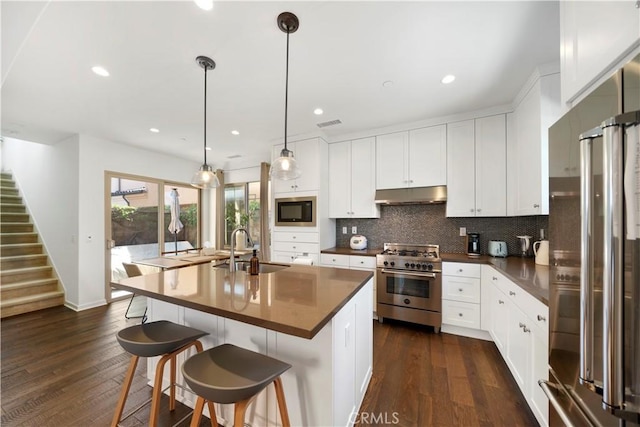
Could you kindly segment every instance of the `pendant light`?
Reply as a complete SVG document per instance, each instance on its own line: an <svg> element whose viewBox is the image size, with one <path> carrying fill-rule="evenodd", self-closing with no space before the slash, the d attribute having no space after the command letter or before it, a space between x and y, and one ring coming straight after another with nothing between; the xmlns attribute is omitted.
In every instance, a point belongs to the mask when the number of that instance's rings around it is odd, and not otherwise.
<svg viewBox="0 0 640 427"><path fill-rule="evenodd" d="M197 56L196 61L204 70L204 162L200 169L192 176L191 185L197 188L204 189L209 189L219 187L219 180L213 171L211 166L207 164L207 156L206 133L207 128L206 123L207 118L206 114L207 108L207 71L214 69L216 64L211 58L204 56Z"/></svg>
<svg viewBox="0 0 640 427"><path fill-rule="evenodd" d="M288 98L288 80L289 58L289 35L297 30L299 26L299 20L295 14L288 12L283 12L277 18L277 22L279 29L287 34L286 55L285 111L284 130L284 147L280 154L280 157L273 162L270 173L272 178L282 180L291 180L297 178L302 174L293 155L292 151L288 150L287 145L287 120Z"/></svg>

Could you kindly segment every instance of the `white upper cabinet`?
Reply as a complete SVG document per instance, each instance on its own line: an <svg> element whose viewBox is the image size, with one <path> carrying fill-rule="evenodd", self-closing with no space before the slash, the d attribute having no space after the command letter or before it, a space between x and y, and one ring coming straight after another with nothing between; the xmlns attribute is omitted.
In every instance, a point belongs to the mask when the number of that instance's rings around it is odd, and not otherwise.
<svg viewBox="0 0 640 427"><path fill-rule="evenodd" d="M560 47L562 86L562 93L561 97L563 105L571 103L602 76L616 68L616 63L637 46L640 39L640 12L634 0L622 1L561 1L559 5L560 9Z"/></svg>
<svg viewBox="0 0 640 427"><path fill-rule="evenodd" d="M321 156L321 144L327 144L318 138L311 139L287 143L287 148L292 151L302 173L298 179L294 180L272 180L272 187L274 193L310 191L317 191L320 186L321 177L320 174L321 166L320 162ZM284 148L284 144L274 146L273 159L278 158L282 149Z"/></svg>
<svg viewBox="0 0 640 427"><path fill-rule="evenodd" d="M476 157L475 162L476 168L475 172L476 184L476 216L506 216L506 199L507 195L506 184L506 121L505 114L475 119L475 151Z"/></svg>
<svg viewBox="0 0 640 427"><path fill-rule="evenodd" d="M516 216L531 215L547 215L549 211L549 196L548 128L560 117L560 78L558 73L539 77L524 96L514 111L513 129L514 137L509 139L513 145L514 159L508 166L515 168L510 175L516 183L510 190L509 196L514 199L509 205L514 211L508 213Z"/></svg>
<svg viewBox="0 0 640 427"><path fill-rule="evenodd" d="M447 217L496 216L506 216L506 129L505 114L447 124Z"/></svg>
<svg viewBox="0 0 640 427"><path fill-rule="evenodd" d="M329 144L329 218L376 218L380 216L380 209L375 203L375 137Z"/></svg>
<svg viewBox="0 0 640 427"><path fill-rule="evenodd" d="M404 188L409 186L408 167L407 163L408 155L408 132L400 132L396 133L376 136L376 189Z"/></svg>
<svg viewBox="0 0 640 427"><path fill-rule="evenodd" d="M376 136L376 189L386 189L446 185L446 158L447 154L446 125L440 125L408 131Z"/></svg>
<svg viewBox="0 0 640 427"><path fill-rule="evenodd" d="M475 138L474 119L447 124L447 193L446 215L450 217L465 217L476 216L475 193Z"/></svg>
<svg viewBox="0 0 640 427"><path fill-rule="evenodd" d="M447 181L446 167L447 161L447 144L446 125L435 126L417 129L409 131L409 155L408 159L409 165L410 187L420 187L429 186L446 185Z"/></svg>

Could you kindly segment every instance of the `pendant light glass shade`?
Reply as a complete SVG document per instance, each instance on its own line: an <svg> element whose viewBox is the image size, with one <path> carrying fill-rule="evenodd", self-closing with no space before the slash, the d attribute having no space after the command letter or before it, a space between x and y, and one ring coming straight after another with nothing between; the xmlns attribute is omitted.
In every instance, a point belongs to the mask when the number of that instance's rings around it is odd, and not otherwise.
<svg viewBox="0 0 640 427"><path fill-rule="evenodd" d="M272 164L270 173L272 178L282 180L289 180L296 179L301 176L301 171L298 166L297 162L293 156L293 152L285 148L281 151L280 156Z"/></svg>
<svg viewBox="0 0 640 427"><path fill-rule="evenodd" d="M207 164L206 125L207 95L207 71L215 69L215 63L212 59L205 56L197 56L196 61L204 70L204 162L198 171L194 173L191 181L191 185L200 189L210 189L218 187L220 184L218 179L211 166Z"/></svg>
<svg viewBox="0 0 640 427"><path fill-rule="evenodd" d="M192 186L202 189L210 189L218 187L220 184L218 179L216 175L212 170L211 165L203 164L197 172L195 172L192 178L191 183Z"/></svg>
<svg viewBox="0 0 640 427"><path fill-rule="evenodd" d="M287 34L286 55L286 63L285 110L284 133L284 147L279 156L271 165L270 175L272 179L285 180L292 180L301 176L301 172L295 159L292 151L288 150L287 145L287 121L288 99L288 79L289 57L289 34L295 32L299 26L299 20L293 13L287 12L283 12L277 18L277 22L279 29Z"/></svg>

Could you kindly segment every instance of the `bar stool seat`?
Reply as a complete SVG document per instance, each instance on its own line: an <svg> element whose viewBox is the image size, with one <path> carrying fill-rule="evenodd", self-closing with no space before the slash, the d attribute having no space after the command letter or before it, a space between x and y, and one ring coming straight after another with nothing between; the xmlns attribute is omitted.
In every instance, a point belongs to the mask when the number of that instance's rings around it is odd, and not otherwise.
<svg viewBox="0 0 640 427"><path fill-rule="evenodd" d="M246 408L257 395L271 383L274 384L278 406L280 410L283 426L290 426L280 375L289 369L291 365L273 358L229 344L223 344L192 356L182 364L182 372L188 385L198 396L191 426L198 426L205 401L209 403L214 402L225 404L235 403L234 418L234 426L243 426ZM215 412L210 414L213 426L216 419ZM211 413L212 405L208 405Z"/></svg>
<svg viewBox="0 0 640 427"><path fill-rule="evenodd" d="M209 334L200 330L166 321L156 321L132 326L119 331L116 336L119 343L132 356L111 426L117 426L120 421L139 358L144 357L162 356L158 362L156 369L153 394L151 400L152 404L149 425L155 426L157 422L162 387L165 362L170 361L170 410L175 410L175 395L176 355L194 346L199 353L203 350L202 344L198 339Z"/></svg>

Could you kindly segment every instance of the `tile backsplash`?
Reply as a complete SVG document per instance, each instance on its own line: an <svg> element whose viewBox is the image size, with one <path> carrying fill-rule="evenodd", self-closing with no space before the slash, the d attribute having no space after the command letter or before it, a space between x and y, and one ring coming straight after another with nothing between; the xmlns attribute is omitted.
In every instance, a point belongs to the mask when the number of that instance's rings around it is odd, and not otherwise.
<svg viewBox="0 0 640 427"><path fill-rule="evenodd" d="M507 243L509 254L514 255L520 253L516 235L531 235L534 241L540 239L540 229L544 229L546 239L548 236L548 216L490 217L446 218L446 204L427 205L381 206L381 217L377 219L337 219L336 224L336 247L349 247L352 226L357 226L357 233L367 237L369 249L381 248L385 242L425 244L439 244L441 252L452 253L466 253L465 238L458 235L460 227L466 227L466 232L476 232L480 234L482 254L487 254L488 241L493 240L501 240ZM342 233L343 227L347 227L347 234Z"/></svg>

